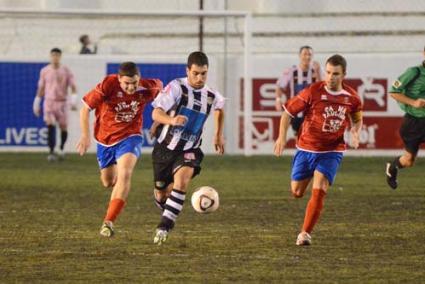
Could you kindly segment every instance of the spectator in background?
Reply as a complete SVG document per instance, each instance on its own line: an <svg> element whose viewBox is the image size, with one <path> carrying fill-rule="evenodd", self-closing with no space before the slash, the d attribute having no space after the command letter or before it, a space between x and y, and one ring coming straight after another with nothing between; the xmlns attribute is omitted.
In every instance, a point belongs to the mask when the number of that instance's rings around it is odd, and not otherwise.
<svg viewBox="0 0 425 284"><path fill-rule="evenodd" d="M80 54L96 54L97 52L97 45L95 44L94 43L93 50L90 48L89 47L92 43L88 35L84 34L85 35L80 36L79 40L82 46L81 47Z"/></svg>
<svg viewBox="0 0 425 284"><path fill-rule="evenodd" d="M284 70L282 74L277 81L276 85L275 100L275 107L277 111L281 111L283 102L282 97L284 95L289 99L294 97L305 88L314 83L322 80L321 68L319 63L313 60L313 51L312 47L306 45L299 48L299 64L291 67ZM298 135L303 119L303 114L299 113L296 117L292 118L291 123L295 135Z"/></svg>

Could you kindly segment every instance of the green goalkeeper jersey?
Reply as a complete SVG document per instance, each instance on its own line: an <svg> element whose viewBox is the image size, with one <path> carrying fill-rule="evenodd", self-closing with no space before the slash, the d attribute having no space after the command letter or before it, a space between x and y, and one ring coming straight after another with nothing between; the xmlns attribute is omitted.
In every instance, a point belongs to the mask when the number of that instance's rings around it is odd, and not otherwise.
<svg viewBox="0 0 425 284"><path fill-rule="evenodd" d="M391 93L401 93L412 99L416 99L421 98L425 99L425 60L422 65L408 68L393 84L390 90ZM401 108L405 112L415 117L425 117L425 108L416 108L406 104L398 102Z"/></svg>

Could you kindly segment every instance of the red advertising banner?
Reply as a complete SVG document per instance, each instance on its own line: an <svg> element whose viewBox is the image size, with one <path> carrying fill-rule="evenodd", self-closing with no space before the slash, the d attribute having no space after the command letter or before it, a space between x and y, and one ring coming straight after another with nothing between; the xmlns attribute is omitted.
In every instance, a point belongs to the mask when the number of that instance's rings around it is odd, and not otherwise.
<svg viewBox="0 0 425 284"><path fill-rule="evenodd" d="M348 79L344 81L355 90L357 91L358 95L362 98L364 111L376 111L387 112L387 79L365 78L363 79Z"/></svg>

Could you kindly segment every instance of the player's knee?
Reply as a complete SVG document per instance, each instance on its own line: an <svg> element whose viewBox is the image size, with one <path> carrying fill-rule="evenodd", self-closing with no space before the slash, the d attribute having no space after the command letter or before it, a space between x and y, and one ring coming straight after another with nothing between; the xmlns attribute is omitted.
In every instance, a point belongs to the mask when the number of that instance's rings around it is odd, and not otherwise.
<svg viewBox="0 0 425 284"><path fill-rule="evenodd" d="M302 198L304 194L303 191L296 189L291 189L292 196L295 198Z"/></svg>
<svg viewBox="0 0 425 284"><path fill-rule="evenodd" d="M402 160L402 166L405 167L412 167L414 165L415 161L415 156L413 155L405 155Z"/></svg>
<svg viewBox="0 0 425 284"><path fill-rule="evenodd" d="M102 183L103 187L108 188L113 187L115 183L113 181L107 180L102 180Z"/></svg>
<svg viewBox="0 0 425 284"><path fill-rule="evenodd" d="M405 165L404 163L404 167L412 167L414 164L414 160L406 160Z"/></svg>
<svg viewBox="0 0 425 284"><path fill-rule="evenodd" d="M116 178L115 177L113 178L101 178L102 185L106 188L110 188L114 186L116 182Z"/></svg>
<svg viewBox="0 0 425 284"><path fill-rule="evenodd" d="M413 157L411 157L405 161L408 163L406 163L406 167L410 167L414 166L415 162L415 158Z"/></svg>

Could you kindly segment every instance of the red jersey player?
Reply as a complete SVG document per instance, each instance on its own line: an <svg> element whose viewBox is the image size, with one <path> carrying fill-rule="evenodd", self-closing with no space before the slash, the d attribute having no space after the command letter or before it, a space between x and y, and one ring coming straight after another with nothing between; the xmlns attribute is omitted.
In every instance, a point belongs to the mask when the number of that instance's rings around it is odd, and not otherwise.
<svg viewBox="0 0 425 284"><path fill-rule="evenodd" d="M291 118L295 117L297 113L304 111L305 119L301 127L300 134L297 139L297 151L293 159L291 179L291 192L295 198L302 198L309 183L313 179L312 193L306 209L304 224L296 242L297 245L311 245L311 233L315 224L318 220L323 206L326 193L329 187L333 182L346 147L344 140L344 132L347 127L351 127L352 145L356 149L359 144L359 135L362 125L362 107L360 99L354 90L342 83L346 73L346 60L341 55L334 55L326 61L326 68L325 81L312 84L297 96L292 98L283 106L285 110L281 117L279 135L274 147L274 152L277 157L281 155L286 142L286 135Z"/></svg>
<svg viewBox="0 0 425 284"><path fill-rule="evenodd" d="M141 153L142 139L141 129L144 106L155 98L162 88L162 82L157 79L141 79L139 71L135 63L131 62L125 62L120 65L118 74L108 76L91 91L83 97L84 104L80 114L80 123L82 131L81 137L77 145L80 156L84 154L90 146L89 123L89 111L95 110L96 120L94 126L94 134L97 144L97 157L100 169L102 184L106 187L113 187L109 205L100 233L104 237L110 237L114 234L113 223L124 206L130 189L132 172Z"/></svg>

